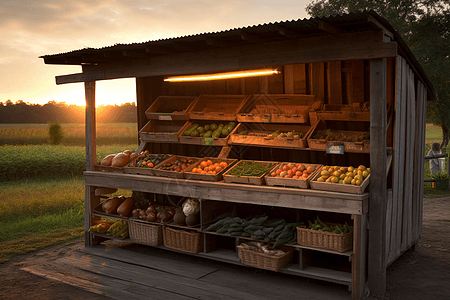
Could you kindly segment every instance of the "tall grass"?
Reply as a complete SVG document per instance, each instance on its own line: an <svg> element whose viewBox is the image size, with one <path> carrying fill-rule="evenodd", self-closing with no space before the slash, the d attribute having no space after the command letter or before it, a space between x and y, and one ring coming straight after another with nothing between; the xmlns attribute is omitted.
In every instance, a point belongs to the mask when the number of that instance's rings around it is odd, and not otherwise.
<svg viewBox="0 0 450 300"><path fill-rule="evenodd" d="M17 180L25 178L50 178L71 177L81 175L86 168L86 160L85 147L79 146L47 145L22 145L12 146L4 145L0 147L0 181L8 181ZM127 149L134 151L139 146L136 144L123 145L97 146L97 161L99 161L108 154L120 152Z"/></svg>
<svg viewBox="0 0 450 300"><path fill-rule="evenodd" d="M46 124L0 124L0 145L40 145L49 143L49 126ZM97 145L127 144L132 144L137 142L138 136L138 129L136 123L98 123L96 127ZM71 124L61 124L64 134L61 145L70 146L85 146L85 124L69 123Z"/></svg>

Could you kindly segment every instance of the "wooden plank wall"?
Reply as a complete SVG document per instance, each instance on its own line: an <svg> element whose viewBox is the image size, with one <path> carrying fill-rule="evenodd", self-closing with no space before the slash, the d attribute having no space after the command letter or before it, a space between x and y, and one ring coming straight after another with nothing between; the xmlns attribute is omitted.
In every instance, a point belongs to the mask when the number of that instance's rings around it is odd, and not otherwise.
<svg viewBox="0 0 450 300"><path fill-rule="evenodd" d="M416 244L420 236L421 229L423 182L425 124L426 104L426 91L423 84L418 80L416 88L414 74L404 58L399 56L397 59L395 93L394 143L393 173L392 180L392 196L388 200L386 224L386 266L394 261L404 252Z"/></svg>
<svg viewBox="0 0 450 300"><path fill-rule="evenodd" d="M148 108L159 95L174 96L182 96L186 95L197 96L204 94L241 94L245 95L262 93L275 94L303 94L314 95L325 103L340 104L353 104L362 103L368 98L369 78L368 61L361 60L349 61L323 62L307 64L295 64L279 66L280 74L271 76L217 81L176 83L164 82L162 77L152 77L136 78L139 116L139 128L143 127L147 121L143 112ZM245 159L269 159L282 157L286 161L300 161L333 165L369 165L369 155L362 154L342 155L328 155L320 151L307 151L263 148L246 152L247 157L238 157ZM153 151L170 152L175 154L196 155L201 151L200 146L160 145L151 145ZM357 126L349 122L346 130L361 130ZM208 153L218 155L213 151L209 148Z"/></svg>

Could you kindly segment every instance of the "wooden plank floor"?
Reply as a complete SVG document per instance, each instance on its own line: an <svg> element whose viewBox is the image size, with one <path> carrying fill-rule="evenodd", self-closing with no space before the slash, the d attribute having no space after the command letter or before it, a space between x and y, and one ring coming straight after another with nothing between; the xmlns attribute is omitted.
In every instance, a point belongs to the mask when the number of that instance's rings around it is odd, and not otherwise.
<svg viewBox="0 0 450 300"><path fill-rule="evenodd" d="M63 282L114 299L162 299L166 300L189 299L212 299L216 300L239 299L251 300L278 299L351 299L351 293L347 291L347 287L342 285L247 267L228 264L186 254L133 244L120 247L100 245L75 251L56 259L48 261L43 265L23 267L23 270L42 277Z"/></svg>

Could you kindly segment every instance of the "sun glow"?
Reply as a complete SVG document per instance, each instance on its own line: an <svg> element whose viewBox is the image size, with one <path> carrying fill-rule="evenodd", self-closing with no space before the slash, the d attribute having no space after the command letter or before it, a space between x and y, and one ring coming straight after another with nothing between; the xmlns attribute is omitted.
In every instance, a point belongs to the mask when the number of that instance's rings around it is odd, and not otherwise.
<svg viewBox="0 0 450 300"><path fill-rule="evenodd" d="M178 76L170 77L163 80L165 81L174 82L197 81L219 80L224 79L242 78L246 77L263 76L271 75L281 73L277 70L271 69L263 69L259 70L250 70L246 71L230 72L211 74L196 75L182 76Z"/></svg>

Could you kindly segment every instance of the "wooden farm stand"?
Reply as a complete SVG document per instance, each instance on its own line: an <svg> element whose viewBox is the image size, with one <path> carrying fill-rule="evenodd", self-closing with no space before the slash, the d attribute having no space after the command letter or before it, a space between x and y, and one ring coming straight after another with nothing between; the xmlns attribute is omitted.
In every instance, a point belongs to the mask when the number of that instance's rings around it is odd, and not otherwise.
<svg viewBox="0 0 450 300"><path fill-rule="evenodd" d="M353 223L353 250L341 252L296 245L293 262L279 272L349 285L353 299L360 299L366 291L383 295L386 289L386 268L407 250L416 246L421 233L425 122L426 102L435 98L433 87L410 51L391 25L373 11L333 17L275 23L128 45L121 44L97 49L88 48L66 53L42 56L46 64L81 65L82 73L56 76L56 84L84 82L86 99L86 148L87 170L84 174L86 187L85 214L86 248L103 241L104 237L89 233L88 228L100 216L93 211L101 199L94 193L97 188L119 188L161 195L201 198L201 218L206 222L214 210L226 210L234 205L261 212L270 209L278 209L301 220L319 215L323 218L344 220ZM315 120L324 120L334 129L370 132L370 152L334 154L308 148L259 147L254 145L221 145L181 144L174 134L169 141L155 135L142 139L138 151L148 148L151 152L200 157L221 155L226 158L266 161L277 161L346 166L371 166L370 186L361 194L298 188L220 182L131 174L96 170L96 130L95 99L96 81L136 77L138 127L136 134L146 126L148 110L160 96L169 102L172 97L213 98L222 99L224 114L195 111L191 115L185 103L179 110L183 116L196 115L201 119L224 120L221 116L239 115L234 99L260 95L265 99L282 99L284 95L309 95L310 102L301 102L302 108L309 105L309 117L303 125L313 127ZM206 227L202 224L195 230L201 233L203 241L202 251L193 255L239 264L236 248L239 238L216 235L202 231ZM280 71L277 75L210 81L177 83L163 81L169 76L227 72L271 67ZM317 264L325 259L342 262L343 268L336 269L325 263ZM171 114L163 110L157 119L167 122L171 120ZM145 128L163 130L165 126L157 127L155 122ZM263 124L271 121L263 116L257 120ZM234 100L227 106L226 96Z"/></svg>

